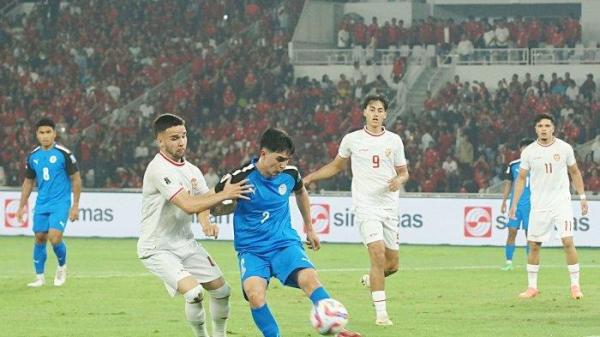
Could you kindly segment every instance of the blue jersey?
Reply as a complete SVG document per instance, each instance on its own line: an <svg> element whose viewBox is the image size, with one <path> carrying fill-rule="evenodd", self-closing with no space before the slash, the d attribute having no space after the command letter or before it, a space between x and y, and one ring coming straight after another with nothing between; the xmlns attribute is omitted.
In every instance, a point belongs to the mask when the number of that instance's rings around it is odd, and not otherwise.
<svg viewBox="0 0 600 337"><path fill-rule="evenodd" d="M224 176L215 187L216 192L222 191L226 180L230 177L233 184L247 178L254 189L249 200L238 199L234 214L234 247L238 253L244 253L265 254L276 249L300 244L300 238L296 230L292 228L289 201L292 191L298 191L304 186L296 166L289 166L282 172L272 177L264 177L255 166L256 158L252 162Z"/></svg>
<svg viewBox="0 0 600 337"><path fill-rule="evenodd" d="M510 195L511 203L512 205L512 198L514 194L514 188L515 184L514 184L517 179L519 175L520 165L520 158L511 162L508 166L505 171L504 178L506 180L511 180L512 184ZM528 174L524 188L517 206L517 208L530 208L530 187L529 176Z"/></svg>
<svg viewBox="0 0 600 337"><path fill-rule="evenodd" d="M78 169L74 155L66 148L55 143L50 149L46 150L38 147L31 152L27 159L25 174L26 178L31 179L35 179L38 187L38 195L36 200L35 213L39 213L51 211L56 206L60 206L71 203L71 183L70 176L79 170Z"/></svg>

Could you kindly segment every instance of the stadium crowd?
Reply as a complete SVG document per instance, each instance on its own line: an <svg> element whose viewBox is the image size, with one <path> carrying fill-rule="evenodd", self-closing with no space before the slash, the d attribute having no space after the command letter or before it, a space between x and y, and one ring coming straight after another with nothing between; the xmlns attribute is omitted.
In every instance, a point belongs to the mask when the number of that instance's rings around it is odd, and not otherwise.
<svg viewBox="0 0 600 337"><path fill-rule="evenodd" d="M286 48L303 2L289 1L278 7L279 1L249 1L242 12L224 0L205 0L202 8L187 2L128 2L108 1L92 9L88 1L76 2L62 9L53 33L48 31L44 6L40 6L18 22L2 22L0 58L2 65L0 69L0 183L16 187L23 181L23 161L34 139L30 128L41 115L49 115L59 122L61 141L71 147L78 157L85 187L116 188L140 188L144 169L156 151L150 125L157 113L170 112L183 116L188 122L188 160L201 167L210 185L214 185L221 175L254 155L260 133L269 125L286 129L296 141L297 151L293 161L305 174L323 165L336 155L340 139L349 130L360 128L363 122L360 100L368 93L379 92L392 97L401 82L403 63L399 58L393 81L388 74L371 74L359 63L352 72L333 79L295 78L293 66L288 61ZM412 178L406 186L406 191L437 192L485 192L489 185L499 181L503 165L517 157L516 146L520 136L528 134L527 122L538 112L550 112L560 117L560 136L575 144L585 142L600 133L600 104L593 78L579 85L566 76L549 81L513 78L510 82L503 81L493 93L482 82L468 83L456 79L424 102L424 112L408 112L390 128L404 138ZM95 123L186 65L191 64L189 79L172 90L147 99L123 121L107 125ZM588 188L600 191L600 147L593 158L581 158ZM349 170L335 178L310 187L314 190L349 190ZM257 28L246 34L237 33L254 22ZM223 42L227 46L220 55L214 49ZM273 13L267 13L266 8L279 8ZM84 128L90 136L80 137ZM131 14L135 20L123 20ZM101 20L87 20L96 15Z"/></svg>
<svg viewBox="0 0 600 337"><path fill-rule="evenodd" d="M414 20L410 26L402 20L395 18L382 24L377 17L373 17L368 25L363 17L347 16L340 22L337 38L337 48L350 48L356 46L360 46L364 48L385 49L407 45L411 47L418 45L436 45L439 49L447 51L455 47L461 50L468 48L536 48L544 45L558 48L569 47L574 48L575 44L581 41L581 23L572 16L563 18L546 18L542 19L534 17L528 18L517 17L513 19L501 18L496 19L486 18L475 19L471 17L461 22L455 22L453 18L443 19L430 16L426 19Z"/></svg>

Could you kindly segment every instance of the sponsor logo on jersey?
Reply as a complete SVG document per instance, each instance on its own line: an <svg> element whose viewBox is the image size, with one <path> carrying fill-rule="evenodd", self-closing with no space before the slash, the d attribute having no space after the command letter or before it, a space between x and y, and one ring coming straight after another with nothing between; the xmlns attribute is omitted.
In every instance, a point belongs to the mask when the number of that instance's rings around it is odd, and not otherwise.
<svg viewBox="0 0 600 337"><path fill-rule="evenodd" d="M484 207L478 206L474 207L470 206L464 208L464 237L483 238L490 238L492 234L492 212L491 207Z"/></svg>
<svg viewBox="0 0 600 337"><path fill-rule="evenodd" d="M37 165L39 160L37 159L33 159L34 164L36 164Z"/></svg>
<svg viewBox="0 0 600 337"><path fill-rule="evenodd" d="M5 221L5 227L10 228L28 228L28 221L29 211L27 202L24 207L23 223L19 222L17 218L17 213L19 205L20 199L6 199L4 207Z"/></svg>
<svg viewBox="0 0 600 337"><path fill-rule="evenodd" d="M329 234L330 230L330 204L311 204L311 220L316 234Z"/></svg>
<svg viewBox="0 0 600 337"><path fill-rule="evenodd" d="M287 191L287 186L285 184L281 184L278 189L278 193L281 195L284 195Z"/></svg>
<svg viewBox="0 0 600 337"><path fill-rule="evenodd" d="M54 155L52 155L51 157L50 155L49 162L53 164L56 163L57 159L58 158Z"/></svg>
<svg viewBox="0 0 600 337"><path fill-rule="evenodd" d="M171 184L171 180L167 177L164 177L163 179L165 184L167 185Z"/></svg>

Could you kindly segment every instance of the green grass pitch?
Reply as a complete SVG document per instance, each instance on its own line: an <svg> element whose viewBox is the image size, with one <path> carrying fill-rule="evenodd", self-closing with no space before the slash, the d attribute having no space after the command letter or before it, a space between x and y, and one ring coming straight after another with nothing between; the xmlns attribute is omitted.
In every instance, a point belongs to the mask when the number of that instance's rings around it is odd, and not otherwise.
<svg viewBox="0 0 600 337"><path fill-rule="evenodd" d="M542 294L534 300L519 300L516 295L526 287L524 249L518 249L515 255L515 271L500 272L503 261L503 248L491 247L401 246L401 271L387 279L388 310L395 325L391 327L374 326L374 313L368 291L359 284L360 277L368 268L367 254L361 245L324 244L320 252L308 254L320 270L320 278L332 296L345 304L351 315L349 328L360 332L366 337L436 336L491 336L495 337L540 336L600 336L600 249L579 249L584 299L578 302L569 297L569 280L561 248L543 248L539 285ZM51 285L57 260L49 247L45 287L29 290L25 284L33 279L31 256L33 239L28 237L0 237L0 336L5 337L59 337L193 336L184 318L182 297L170 298L159 279L147 272L136 257L136 241L132 239L91 239L67 238L69 279L61 289ZM232 308L228 328L230 337L254 337L259 335L252 321L248 308L239 291L239 275L231 242L202 241L204 245L221 267L234 290L231 300ZM310 303L299 290L283 287L273 280L268 293L268 301L285 337L318 336L310 326L308 318Z"/></svg>

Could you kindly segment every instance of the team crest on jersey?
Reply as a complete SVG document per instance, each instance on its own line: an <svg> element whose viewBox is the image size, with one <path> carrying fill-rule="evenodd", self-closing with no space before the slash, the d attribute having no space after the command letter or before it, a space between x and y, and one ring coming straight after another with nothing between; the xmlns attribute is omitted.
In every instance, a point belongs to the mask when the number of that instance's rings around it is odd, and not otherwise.
<svg viewBox="0 0 600 337"><path fill-rule="evenodd" d="M198 189L198 179L194 177L194 178L191 179L191 182L192 190L195 191Z"/></svg>
<svg viewBox="0 0 600 337"><path fill-rule="evenodd" d="M387 157L390 157L392 153L392 152L391 148L386 148L384 154L385 152L385 156Z"/></svg>
<svg viewBox="0 0 600 337"><path fill-rule="evenodd" d="M56 163L57 159L58 158L54 155L52 155L51 157L50 155L49 162L53 164L54 163Z"/></svg>
<svg viewBox="0 0 600 337"><path fill-rule="evenodd" d="M559 161L560 160L560 156L557 152L553 157L555 161Z"/></svg>
<svg viewBox="0 0 600 337"><path fill-rule="evenodd" d="M285 184L281 184L278 189L278 191L280 195L284 195L287 191L287 186Z"/></svg>

